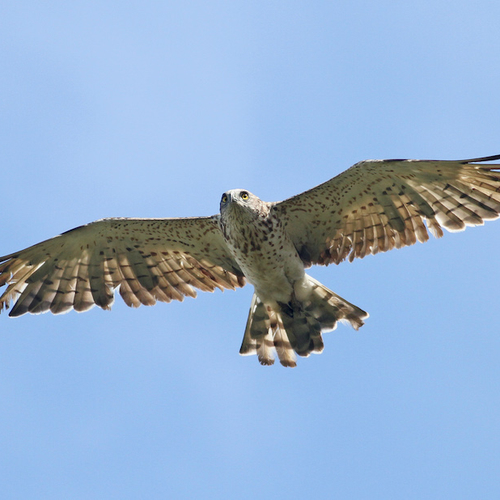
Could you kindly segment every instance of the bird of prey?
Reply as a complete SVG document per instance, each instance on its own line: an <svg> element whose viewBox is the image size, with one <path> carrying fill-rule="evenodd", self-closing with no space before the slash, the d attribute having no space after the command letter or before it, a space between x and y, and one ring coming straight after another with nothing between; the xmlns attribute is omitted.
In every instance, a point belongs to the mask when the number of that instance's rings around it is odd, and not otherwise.
<svg viewBox="0 0 500 500"><path fill-rule="evenodd" d="M305 356L323 351L322 332L335 329L338 321L345 321L358 330L368 316L366 312L339 296L304 272L311 264L328 265L429 240L428 230L437 238L443 235L442 227L453 232L497 218L500 213L500 164L486 163L500 159L500 155L459 161L401 160L369 160L360 162L323 184L280 202L264 202L247 190L235 189L222 194L219 214L209 217L150 219L107 218L79 227L25 249L0 258L0 286L8 285L0 299L0 311L14 303L9 316L50 311L56 315L70 310L85 311L96 305L104 309L111 308L116 288L128 306L153 305L157 300L167 302L196 296L195 288L205 291L241 288L248 281L255 289L240 351L243 355L256 354L262 365L272 365L276 352L282 365L296 367L296 355Z"/></svg>

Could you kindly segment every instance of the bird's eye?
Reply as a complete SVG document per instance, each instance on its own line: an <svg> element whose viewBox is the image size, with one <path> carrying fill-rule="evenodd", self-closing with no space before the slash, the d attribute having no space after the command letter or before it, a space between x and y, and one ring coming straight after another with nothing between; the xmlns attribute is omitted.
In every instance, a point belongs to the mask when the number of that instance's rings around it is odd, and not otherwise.
<svg viewBox="0 0 500 500"><path fill-rule="evenodd" d="M249 194L246 192L242 192L241 195L241 199L246 201L247 200L249 199Z"/></svg>
<svg viewBox="0 0 500 500"><path fill-rule="evenodd" d="M226 203L228 199L228 198L226 194L225 193L222 197L221 201L222 203Z"/></svg>

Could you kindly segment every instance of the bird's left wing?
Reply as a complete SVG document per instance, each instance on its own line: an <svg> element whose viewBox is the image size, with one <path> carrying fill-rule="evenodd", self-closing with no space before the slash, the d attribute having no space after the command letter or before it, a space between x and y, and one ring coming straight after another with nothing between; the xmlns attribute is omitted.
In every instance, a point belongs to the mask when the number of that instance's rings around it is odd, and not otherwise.
<svg viewBox="0 0 500 500"><path fill-rule="evenodd" d="M500 211L500 165L482 163L500 159L499 155L489 157L458 161L392 160L371 160L360 162L334 178L310 190L274 205L273 209L282 221L305 265L339 263L347 258L351 261L355 258L413 244L417 241L424 242L430 238L423 222L435 237L443 236L442 226L450 231L461 231L467 226L482 225L484 220L498 218Z"/></svg>
<svg viewBox="0 0 500 500"><path fill-rule="evenodd" d="M0 298L0 310L9 307L11 301L15 301L10 316L50 311L57 314L71 310L84 311L96 305L108 310L114 301L114 291L117 286L122 297L128 306L153 305L157 300L168 302L174 299L182 301L185 296L196 297L194 287L204 291L240 287L245 284L243 274L227 249L217 224L217 216L209 217L169 219L103 219L74 229L21 251L0 258L0 286L9 285Z"/></svg>

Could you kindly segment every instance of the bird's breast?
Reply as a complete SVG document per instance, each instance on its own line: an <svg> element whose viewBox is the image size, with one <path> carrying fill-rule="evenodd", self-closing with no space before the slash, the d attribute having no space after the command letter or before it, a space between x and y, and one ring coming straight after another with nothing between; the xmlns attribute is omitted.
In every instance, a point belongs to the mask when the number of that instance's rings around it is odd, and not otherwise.
<svg viewBox="0 0 500 500"><path fill-rule="evenodd" d="M279 221L268 218L242 222L228 220L223 231L229 249L249 282L253 284L262 300L266 300L267 295L272 300L283 302L290 299L293 289L293 284L304 276L304 266L293 244Z"/></svg>

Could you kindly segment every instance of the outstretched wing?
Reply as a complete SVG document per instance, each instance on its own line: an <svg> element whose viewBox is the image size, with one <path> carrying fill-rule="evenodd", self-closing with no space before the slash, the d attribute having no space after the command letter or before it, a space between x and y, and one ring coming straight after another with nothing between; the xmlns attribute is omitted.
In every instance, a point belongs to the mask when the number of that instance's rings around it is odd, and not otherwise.
<svg viewBox="0 0 500 500"><path fill-rule="evenodd" d="M467 226L482 225L484 220L498 218L500 211L500 165L479 163L500 159L498 155L489 157L458 161L392 160L371 160L360 162L334 178L310 190L281 202L275 204L273 208L286 226L287 231L306 265L339 263L347 258L351 261L356 257L362 258L369 254L374 254L428 240L429 236L423 221L435 238L443 235L442 226L450 231L461 231Z"/></svg>
<svg viewBox="0 0 500 500"><path fill-rule="evenodd" d="M49 310L54 313L63 313L73 308L78 311L84 311L96 305L108 310L114 301L114 290L118 287L121 296L128 306L153 305L157 300L168 302L196 296L194 287L204 291L245 286L243 274L229 253L217 224L217 216L211 217L167 219L104 219L74 229L21 251L0 258L0 286L9 285L0 298L0 310L8 308L11 301L16 301L9 315L17 316L27 313L41 313Z"/></svg>

